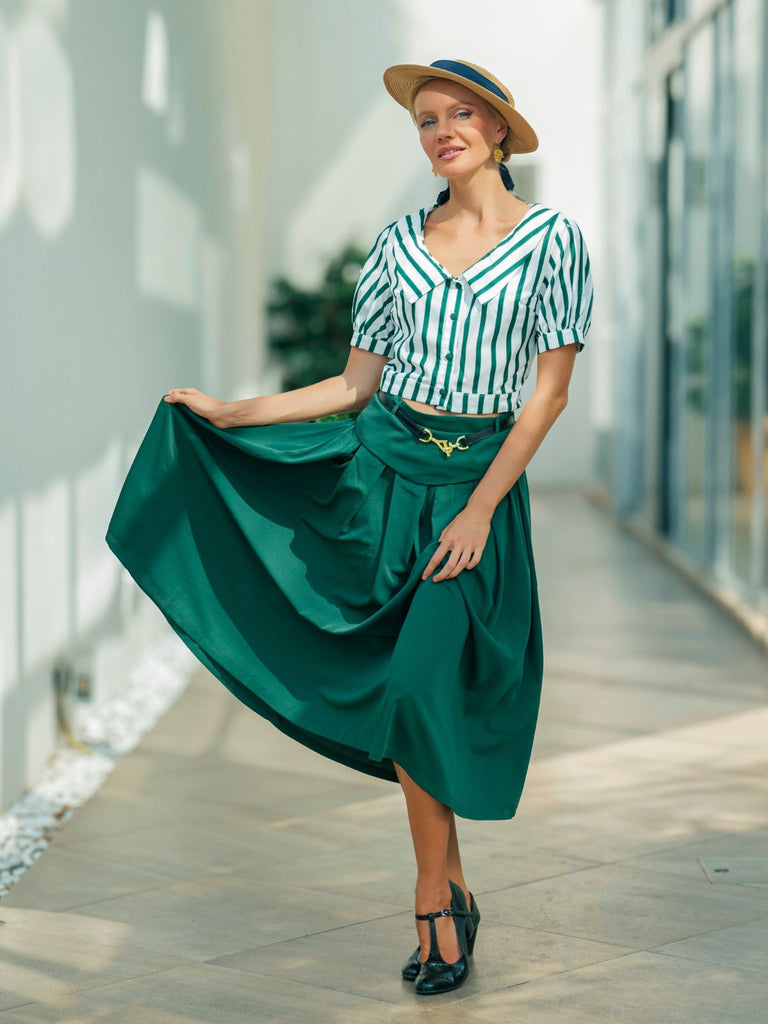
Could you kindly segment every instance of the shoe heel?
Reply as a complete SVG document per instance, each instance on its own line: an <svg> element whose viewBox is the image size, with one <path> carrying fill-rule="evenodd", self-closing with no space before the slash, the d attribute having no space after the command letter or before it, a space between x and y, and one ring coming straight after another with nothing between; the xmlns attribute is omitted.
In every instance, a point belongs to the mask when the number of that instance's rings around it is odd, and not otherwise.
<svg viewBox="0 0 768 1024"><path fill-rule="evenodd" d="M477 937L477 927L480 923L480 912L477 908L477 901L474 896L474 893L469 893L472 900L472 909L467 920L467 951L471 957L474 950Z"/></svg>

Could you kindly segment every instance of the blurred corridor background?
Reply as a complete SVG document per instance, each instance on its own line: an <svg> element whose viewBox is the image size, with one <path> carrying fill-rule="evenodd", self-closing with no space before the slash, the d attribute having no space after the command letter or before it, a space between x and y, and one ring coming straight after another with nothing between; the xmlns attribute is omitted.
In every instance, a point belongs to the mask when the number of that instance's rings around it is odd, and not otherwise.
<svg viewBox="0 0 768 1024"><path fill-rule="evenodd" d="M103 538L121 483L157 405L170 387L192 385L225 400L281 390L284 366L269 342L268 302L277 276L309 291L320 286L328 263L349 243L366 252L381 227L404 212L429 203L439 190L408 115L385 92L380 75L392 63L462 57L488 67L510 86L517 105L539 133L540 148L509 163L519 196L564 210L580 224L589 245L596 287L593 328L574 372L569 405L529 467L531 488L582 488L726 605L754 636L768 644L768 6L765 0L539 0L535 3L443 0L156 0L0 0L0 659L1 811L37 780L63 736L55 686L65 687L67 724L77 736L79 714L119 693L127 672L167 633L167 626L111 554Z"/></svg>

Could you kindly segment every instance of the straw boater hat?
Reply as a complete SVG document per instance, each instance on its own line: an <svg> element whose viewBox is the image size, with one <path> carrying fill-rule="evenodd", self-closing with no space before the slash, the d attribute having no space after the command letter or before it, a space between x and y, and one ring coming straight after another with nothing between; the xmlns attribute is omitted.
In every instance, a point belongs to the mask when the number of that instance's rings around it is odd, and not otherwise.
<svg viewBox="0 0 768 1024"><path fill-rule="evenodd" d="M483 98L501 115L510 127L510 131L502 144L505 154L531 152L538 148L538 139L532 127L516 109L511 93L495 76L480 66L465 60L438 60L430 65L400 64L387 68L383 76L385 86L396 101L410 111L414 94L428 79L441 78L459 83Z"/></svg>

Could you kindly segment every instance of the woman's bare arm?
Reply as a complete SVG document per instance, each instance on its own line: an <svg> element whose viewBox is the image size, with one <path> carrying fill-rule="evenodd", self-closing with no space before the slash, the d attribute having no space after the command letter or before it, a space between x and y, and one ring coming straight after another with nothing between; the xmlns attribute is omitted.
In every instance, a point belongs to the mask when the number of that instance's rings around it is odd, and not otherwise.
<svg viewBox="0 0 768 1024"><path fill-rule="evenodd" d="M575 344L570 344L538 354L536 385L508 436L470 497L468 507L490 519L496 507L528 465L551 427L567 405L569 385L577 352Z"/></svg>
<svg viewBox="0 0 768 1024"><path fill-rule="evenodd" d="M465 568L472 569L478 564L489 534L492 516L498 504L519 478L554 422L567 405L569 384L576 354L575 344L569 344L538 354L536 386L508 435L464 507L440 534L438 547L423 572L422 578L427 579L448 558L432 578L435 582L454 577Z"/></svg>
<svg viewBox="0 0 768 1024"><path fill-rule="evenodd" d="M173 388L165 397L165 402L186 404L191 410L208 419L219 428L311 420L336 413L361 410L368 403L380 384L382 370L389 358L357 347L351 347L345 368L339 375L321 380L311 385L276 394L229 402L219 401L193 388Z"/></svg>

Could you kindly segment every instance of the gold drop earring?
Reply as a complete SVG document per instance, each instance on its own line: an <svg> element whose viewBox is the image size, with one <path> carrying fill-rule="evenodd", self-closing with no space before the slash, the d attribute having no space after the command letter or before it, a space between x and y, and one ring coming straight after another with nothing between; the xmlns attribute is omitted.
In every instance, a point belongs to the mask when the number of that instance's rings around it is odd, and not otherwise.
<svg viewBox="0 0 768 1024"><path fill-rule="evenodd" d="M493 152L493 158L497 164L501 162L503 158L504 154L502 149L497 145Z"/></svg>
<svg viewBox="0 0 768 1024"><path fill-rule="evenodd" d="M439 176L437 170L436 170L433 165L432 170L432 172L434 176Z"/></svg>

